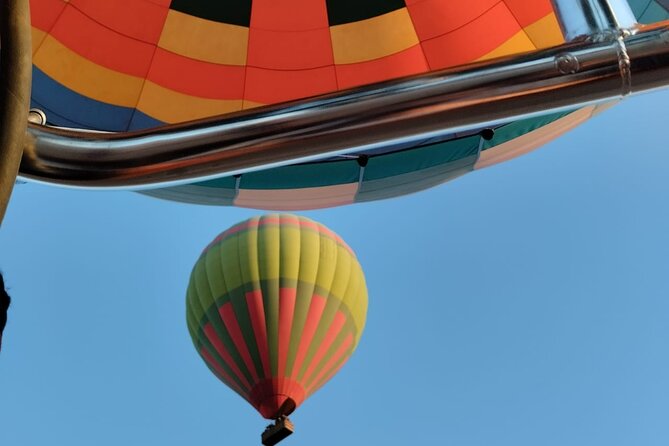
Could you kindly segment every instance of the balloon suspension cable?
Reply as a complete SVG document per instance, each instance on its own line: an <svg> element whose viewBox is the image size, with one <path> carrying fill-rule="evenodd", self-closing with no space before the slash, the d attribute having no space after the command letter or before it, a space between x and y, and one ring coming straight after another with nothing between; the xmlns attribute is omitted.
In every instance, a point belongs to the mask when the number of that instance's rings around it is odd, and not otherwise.
<svg viewBox="0 0 669 446"><path fill-rule="evenodd" d="M267 426L261 435L261 441L264 446L273 446L292 434L294 431L294 426L287 416L281 415L276 419L274 423Z"/></svg>

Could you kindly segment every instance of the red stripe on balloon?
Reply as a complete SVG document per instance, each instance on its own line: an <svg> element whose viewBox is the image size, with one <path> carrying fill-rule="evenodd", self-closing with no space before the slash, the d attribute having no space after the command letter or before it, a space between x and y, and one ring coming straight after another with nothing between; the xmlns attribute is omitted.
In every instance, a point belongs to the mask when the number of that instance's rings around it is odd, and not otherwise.
<svg viewBox="0 0 669 446"><path fill-rule="evenodd" d="M252 377L253 381L257 381L258 377L257 373L241 330L238 324L231 302L228 302L219 308L219 312L228 332L229 333L236 348L243 360Z"/></svg>
<svg viewBox="0 0 669 446"><path fill-rule="evenodd" d="M322 314L326 304L326 300L324 297L314 294L312 297L308 313L302 333L296 356L294 365L292 371L292 379L297 379L297 377L319 323Z"/></svg>
<svg viewBox="0 0 669 446"><path fill-rule="evenodd" d="M288 397L294 401L296 407L300 405L304 400L306 396L304 388L298 383L286 378L268 378L257 383L249 394L248 401L260 412L262 416L268 419L272 419L279 415L279 410ZM291 389L287 393L280 389ZM283 415L288 415L288 412Z"/></svg>
<svg viewBox="0 0 669 446"><path fill-rule="evenodd" d="M205 361L214 369L220 379L227 385L245 398L247 398L248 392L242 389L236 382L218 363L204 347L200 349L200 354Z"/></svg>
<svg viewBox="0 0 669 446"><path fill-rule="evenodd" d="M267 333L264 309L263 299L261 291L256 290L246 294L247 306L257 345L258 350L264 371L265 377L271 376L269 364L269 354L267 338Z"/></svg>
<svg viewBox="0 0 669 446"><path fill-rule="evenodd" d="M307 385L307 393L311 393L311 389L320 382L321 378L339 361L351 346L353 343L354 337L351 332L346 338L342 344L337 350L336 352L325 365L321 371L311 383Z"/></svg>
<svg viewBox="0 0 669 446"><path fill-rule="evenodd" d="M308 367L304 376L303 382L308 382L317 365L318 365L330 348L346 322L346 316L340 311L338 311L335 316L329 328L323 341L319 347L314 357Z"/></svg>
<svg viewBox="0 0 669 446"><path fill-rule="evenodd" d="M341 370L340 369L348 362L344 360L337 365L332 371L325 375L325 379L316 382L312 384L312 385L309 389L309 393L306 395L308 396L314 393L319 389Z"/></svg>
<svg viewBox="0 0 669 446"><path fill-rule="evenodd" d="M43 31L48 32L53 26L59 16L67 5L67 3L62 0L44 0L38 1L34 0L30 0L30 4L31 22L33 26Z"/></svg>
<svg viewBox="0 0 669 446"><path fill-rule="evenodd" d="M70 6L64 10L49 33L65 46L86 59L96 64L118 72L141 78L147 75L156 46L119 33L101 25L74 7Z"/></svg>
<svg viewBox="0 0 669 446"><path fill-rule="evenodd" d="M207 323L204 328L204 332L207 338L212 344L225 363L228 365L235 375L249 391L252 387L235 362L228 350L220 339L211 323Z"/></svg>
<svg viewBox="0 0 669 446"><path fill-rule="evenodd" d="M336 65L336 70L339 88L341 89L368 84L429 71L429 67L421 46L418 44L400 52L377 59L356 63Z"/></svg>
<svg viewBox="0 0 669 446"><path fill-rule="evenodd" d="M281 288L279 293L279 322L278 345L278 376L285 376L286 367L291 335L291 329L293 320L296 296L296 288Z"/></svg>

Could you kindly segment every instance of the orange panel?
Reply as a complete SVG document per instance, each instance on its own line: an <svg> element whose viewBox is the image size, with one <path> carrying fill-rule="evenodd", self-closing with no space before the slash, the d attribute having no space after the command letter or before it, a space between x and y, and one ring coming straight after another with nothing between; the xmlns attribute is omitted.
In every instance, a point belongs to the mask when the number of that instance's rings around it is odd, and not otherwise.
<svg viewBox="0 0 669 446"><path fill-rule="evenodd" d="M175 123L228 113L242 109L242 99L228 100L201 98L164 88L150 81L145 81L143 87L137 109L154 118L167 123Z"/></svg>
<svg viewBox="0 0 669 446"><path fill-rule="evenodd" d="M473 21L500 2L497 0L470 0L466 2L447 0L425 0L411 2L407 1L409 11L415 28L420 41L437 37L462 27ZM478 38L478 36L473 36L473 38Z"/></svg>
<svg viewBox="0 0 669 446"><path fill-rule="evenodd" d="M158 48L155 54L147 79L169 89L179 92L204 98L217 99L241 99L244 91L244 77L245 67L239 66L220 65L186 58Z"/></svg>
<svg viewBox="0 0 669 446"><path fill-rule="evenodd" d="M69 3L93 19L117 32L151 44L157 44L168 10L168 6L159 6L154 3L141 0L116 0L112 1L90 0L71 0Z"/></svg>
<svg viewBox="0 0 669 446"><path fill-rule="evenodd" d="M33 26L38 28L43 31L49 31L67 4L67 3L62 0L30 0L31 20Z"/></svg>
<svg viewBox="0 0 669 446"><path fill-rule="evenodd" d="M424 56L420 44L398 53L371 61L352 64L337 65L336 68L337 77L340 88L349 88L354 86L368 84L394 78L421 73L428 71L428 66Z"/></svg>
<svg viewBox="0 0 669 446"><path fill-rule="evenodd" d="M234 206L275 210L305 210L337 206L354 203L358 187L357 183L298 189L286 189L264 190L240 189L239 193L234 202ZM294 372L300 369L296 366Z"/></svg>
<svg viewBox="0 0 669 446"><path fill-rule="evenodd" d="M437 69L460 65L471 62L494 50L521 30L516 20L504 4L500 3L476 20L457 30L442 36L422 42L423 47L429 64L432 69Z"/></svg>
<svg viewBox="0 0 669 446"><path fill-rule="evenodd" d="M247 80L245 94L245 99L256 102L265 103L275 103L322 94L337 90L335 70L333 66L308 70L282 71L263 69L252 67L247 67Z"/></svg>
<svg viewBox="0 0 669 446"><path fill-rule="evenodd" d="M510 10L522 27L527 26L553 12L553 9L550 0L534 0L530 1L524 0L504 0Z"/></svg>
<svg viewBox="0 0 669 446"><path fill-rule="evenodd" d="M334 64L329 28L314 29L309 31L288 32L284 31L273 31L251 28L249 37L248 58L248 64L255 67L285 70L298 70L315 68Z"/></svg>
<svg viewBox="0 0 669 446"><path fill-rule="evenodd" d="M101 25L71 6L67 6L59 18L51 33L56 39L69 48L83 57L101 66L126 74L143 78L148 70L155 47L115 32Z"/></svg>
<svg viewBox="0 0 669 446"><path fill-rule="evenodd" d="M266 30L283 31L303 31L327 27L329 26L325 0L253 0L253 8L251 18L251 28L261 28Z"/></svg>

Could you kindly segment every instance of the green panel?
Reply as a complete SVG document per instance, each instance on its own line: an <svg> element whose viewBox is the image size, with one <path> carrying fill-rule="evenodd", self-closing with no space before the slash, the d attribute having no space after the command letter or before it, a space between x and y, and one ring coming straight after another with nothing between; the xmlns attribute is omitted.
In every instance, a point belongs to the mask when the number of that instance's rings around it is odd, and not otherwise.
<svg viewBox="0 0 669 446"><path fill-rule="evenodd" d="M272 224L262 226L256 231L257 237L253 244L253 248L258 253L255 262L259 270L260 286L262 293L266 325L270 370L272 376L277 376L278 370L278 342L279 320L279 305L280 241L280 226ZM275 214L260 218L278 218ZM247 231L248 236L254 231Z"/></svg>

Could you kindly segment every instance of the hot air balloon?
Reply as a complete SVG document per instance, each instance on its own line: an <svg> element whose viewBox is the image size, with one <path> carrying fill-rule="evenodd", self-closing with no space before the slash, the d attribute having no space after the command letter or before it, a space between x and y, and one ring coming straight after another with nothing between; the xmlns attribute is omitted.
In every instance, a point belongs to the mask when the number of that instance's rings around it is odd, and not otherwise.
<svg viewBox="0 0 669 446"><path fill-rule="evenodd" d="M565 42L554 9L555 0L474 0L460 3L442 0L308 0L296 1L236 0L223 3L204 0L124 0L116 3L85 0L32 0L34 65L33 106L44 111L51 125L123 132L213 116L237 113L265 105L313 97L409 76L415 76L470 63L548 48ZM147 195L183 202L282 210L320 208L389 198L429 188L471 172L525 154L590 118L603 107L592 105L467 131L390 144L304 163L264 169L143 191ZM667 19L667 1L633 0L629 3L640 21Z"/></svg>
<svg viewBox="0 0 669 446"><path fill-rule="evenodd" d="M231 227L215 238L203 252L193 268L187 293L187 323L195 348L214 375L253 406L264 418L277 420L278 426L285 426L287 416L307 398L327 382L345 363L358 345L365 323L367 307L367 292L363 273L354 253L339 236L324 226L306 218L282 214L272 214L250 219Z"/></svg>

